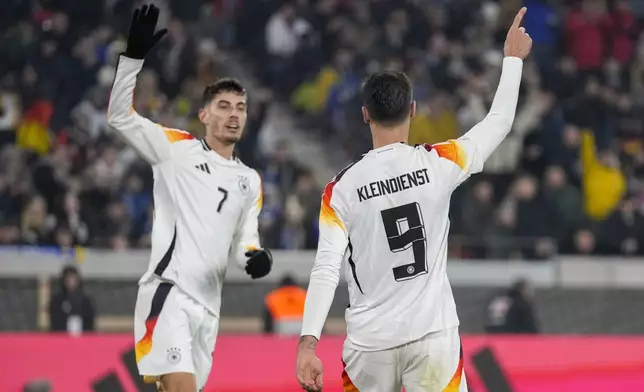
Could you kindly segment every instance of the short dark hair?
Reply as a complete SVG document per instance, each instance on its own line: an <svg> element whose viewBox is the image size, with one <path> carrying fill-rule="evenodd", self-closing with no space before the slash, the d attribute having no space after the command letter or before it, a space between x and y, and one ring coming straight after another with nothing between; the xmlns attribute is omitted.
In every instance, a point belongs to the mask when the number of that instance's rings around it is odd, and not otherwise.
<svg viewBox="0 0 644 392"><path fill-rule="evenodd" d="M380 71L369 76L364 83L362 87L362 96L363 104L369 114L371 120L377 123L385 125L395 125L402 122L410 114L412 99L412 86L410 80L403 72L393 71Z"/></svg>
<svg viewBox="0 0 644 392"><path fill-rule="evenodd" d="M246 95L246 91L241 82L236 79L230 78L221 78L214 83L206 87L202 95L202 106L208 105L214 98L217 94L224 92L231 92L240 95Z"/></svg>

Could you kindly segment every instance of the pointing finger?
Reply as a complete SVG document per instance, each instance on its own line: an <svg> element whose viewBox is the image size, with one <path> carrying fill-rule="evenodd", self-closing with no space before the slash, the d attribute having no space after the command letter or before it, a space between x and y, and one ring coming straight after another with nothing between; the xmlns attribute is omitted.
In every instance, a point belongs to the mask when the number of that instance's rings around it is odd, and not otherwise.
<svg viewBox="0 0 644 392"><path fill-rule="evenodd" d="M512 26L512 28L519 28L521 24L522 20L524 16L527 11L527 9L526 7L522 7L517 14L514 19Z"/></svg>

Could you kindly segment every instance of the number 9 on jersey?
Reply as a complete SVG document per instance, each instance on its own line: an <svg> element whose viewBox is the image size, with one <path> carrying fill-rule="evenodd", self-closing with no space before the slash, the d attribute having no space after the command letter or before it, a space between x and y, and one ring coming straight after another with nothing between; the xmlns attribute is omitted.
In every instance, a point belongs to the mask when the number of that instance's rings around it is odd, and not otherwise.
<svg viewBox="0 0 644 392"><path fill-rule="evenodd" d="M393 268L394 279L397 281L403 281L412 279L428 272L426 256L426 240L424 224L422 214L418 203L413 202L408 204L403 205L381 211L381 214L390 250L395 253L402 252L412 248L414 262L412 263L399 266Z"/></svg>

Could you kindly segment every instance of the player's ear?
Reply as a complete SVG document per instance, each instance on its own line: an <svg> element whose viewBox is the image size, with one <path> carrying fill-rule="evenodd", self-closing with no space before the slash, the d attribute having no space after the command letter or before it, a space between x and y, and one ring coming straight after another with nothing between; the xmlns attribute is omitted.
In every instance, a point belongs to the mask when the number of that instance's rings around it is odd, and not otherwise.
<svg viewBox="0 0 644 392"><path fill-rule="evenodd" d="M198 113L198 117L201 123L203 123L205 126L207 123L209 115L208 111L203 108L200 108Z"/></svg>
<svg viewBox="0 0 644 392"><path fill-rule="evenodd" d="M415 100L411 102L410 111L410 119L414 117L416 113L416 102Z"/></svg>
<svg viewBox="0 0 644 392"><path fill-rule="evenodd" d="M362 108L363 119L365 123L370 123L371 121L368 113L366 108L363 105Z"/></svg>

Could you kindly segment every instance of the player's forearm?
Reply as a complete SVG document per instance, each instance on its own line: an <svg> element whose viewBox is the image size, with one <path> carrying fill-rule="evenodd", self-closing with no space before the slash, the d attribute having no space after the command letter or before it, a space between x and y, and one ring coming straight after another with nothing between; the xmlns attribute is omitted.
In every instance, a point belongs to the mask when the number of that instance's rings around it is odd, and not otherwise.
<svg viewBox="0 0 644 392"><path fill-rule="evenodd" d="M335 291L339 282L340 270L343 255L327 252L318 252L316 259L316 263L311 274L306 296L304 313L301 336L311 336L318 340L321 334L334 298Z"/></svg>
<svg viewBox="0 0 644 392"><path fill-rule="evenodd" d="M503 61L503 68L498 88L489 112L485 118L462 137L464 139L469 139L476 147L478 156L481 162L485 162L502 142L510 131L515 117L517 106L522 73L523 61L516 57L506 57Z"/></svg>
<svg viewBox="0 0 644 392"><path fill-rule="evenodd" d="M122 55L119 58L115 76L110 96L107 114L108 122L114 129L120 133L127 130L132 123L136 121L135 116L136 114L133 105L133 95L136 84L136 78L143 65L143 60L132 59Z"/></svg>
<svg viewBox="0 0 644 392"><path fill-rule="evenodd" d="M252 205L248 209L237 234L234 240L233 251L234 251L233 258L240 268L245 269L248 259L247 252L261 249L258 218L261 211L262 204L261 190L260 190ZM224 197L227 197L227 192Z"/></svg>

